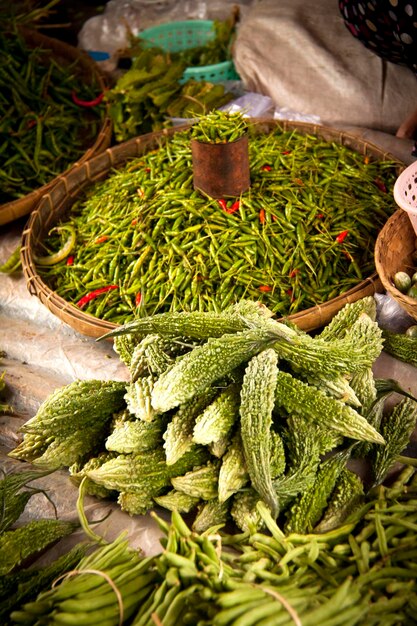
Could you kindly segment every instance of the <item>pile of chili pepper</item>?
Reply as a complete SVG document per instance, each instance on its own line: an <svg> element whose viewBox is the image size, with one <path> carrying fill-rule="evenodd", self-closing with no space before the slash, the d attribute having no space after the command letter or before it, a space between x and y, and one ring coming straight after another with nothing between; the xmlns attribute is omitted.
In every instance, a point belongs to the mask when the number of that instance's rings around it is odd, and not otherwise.
<svg viewBox="0 0 417 626"><path fill-rule="evenodd" d="M74 244L65 259L51 265L38 266L39 273L52 290L69 302L99 318L121 323L138 316L176 310L221 310L234 301L244 298L263 301L277 315L287 315L327 301L341 294L374 272L373 251L377 233L395 208L390 190L396 178L395 162L373 161L341 144L328 142L317 136L277 128L268 134L258 134L249 123L250 189L238 198L212 199L194 190L189 130L176 133L159 148L131 161L122 169L112 172L106 180L94 184L73 206L66 223L76 234ZM64 248L69 239L67 230L56 230L44 242L44 248L37 254L48 256Z"/></svg>
<svg viewBox="0 0 417 626"><path fill-rule="evenodd" d="M5 203L21 197L49 182L79 159L96 138L100 129L105 112L105 105L101 103L103 95L99 93L99 87L93 79L87 84L83 82L83 76L79 62L54 58L54 51L43 47L32 47L19 30L8 33L3 32L0 37L0 203Z"/></svg>
<svg viewBox="0 0 417 626"><path fill-rule="evenodd" d="M198 122L194 124L191 130L191 137L197 141L204 143L224 143L236 141L245 135L247 131L247 123L245 119L239 111L235 112L230 112L218 110L210 111L207 115L202 116Z"/></svg>

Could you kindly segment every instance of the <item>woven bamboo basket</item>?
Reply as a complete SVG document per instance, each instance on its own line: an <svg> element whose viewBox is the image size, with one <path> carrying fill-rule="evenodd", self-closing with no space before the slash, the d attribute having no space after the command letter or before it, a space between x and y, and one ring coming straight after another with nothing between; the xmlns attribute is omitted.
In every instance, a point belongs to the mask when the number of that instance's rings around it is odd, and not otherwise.
<svg viewBox="0 0 417 626"><path fill-rule="evenodd" d="M62 299L45 284L37 272L34 259L39 244L45 235L67 212L79 194L93 182L106 178L110 170L120 167L130 158L137 157L157 147L174 133L189 127L185 125L140 136L106 150L101 154L85 162L59 178L51 189L43 196L36 209L31 215L22 235L22 264L29 292L37 297L50 311L64 322L81 333L96 338L117 327L114 323L96 318L84 312ZM383 291L383 286L376 272L341 295L327 302L289 316L290 320L306 331L317 329L328 323L332 318L345 304L354 302L363 297ZM363 154L382 160L395 160L393 156L374 145L366 142L357 137L335 129L314 124L264 119L252 119L251 123L255 124L260 132L267 133L277 126L287 130L293 129L305 134L314 134L326 140L341 143Z"/></svg>
<svg viewBox="0 0 417 626"><path fill-rule="evenodd" d="M87 81L95 79L100 90L103 91L106 87L106 82L97 65L85 52L65 43L32 30L22 27L21 31L28 46L43 48L52 51L56 60L68 64L77 61L82 77ZM44 194L55 184L57 177L48 183L34 190L23 197L0 205L0 225L6 224L30 213ZM98 134L93 143L85 152L79 160L68 168L65 173L72 167L76 167L104 150L110 145L112 134L112 126L110 118L107 113Z"/></svg>
<svg viewBox="0 0 417 626"><path fill-rule="evenodd" d="M393 278L396 272L400 271L404 271L410 274L414 272L416 267L416 262L412 257L416 250L416 236L408 215L405 211L399 208L388 220L377 237L375 248L375 263L376 269L384 288L401 306L410 316L417 320L417 300L405 295L396 288L393 282Z"/></svg>

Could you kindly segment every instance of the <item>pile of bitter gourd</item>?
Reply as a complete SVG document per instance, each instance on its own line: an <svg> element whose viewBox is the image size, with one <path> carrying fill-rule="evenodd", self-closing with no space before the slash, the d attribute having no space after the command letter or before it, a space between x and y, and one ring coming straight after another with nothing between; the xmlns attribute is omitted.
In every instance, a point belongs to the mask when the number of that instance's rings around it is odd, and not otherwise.
<svg viewBox="0 0 417 626"><path fill-rule="evenodd" d="M195 513L194 529L201 530L232 519L242 530L262 524L256 505L261 500L287 531L305 532L326 524L329 514L334 522L336 509L343 518L368 487L380 483L406 446L416 422L417 403L407 395L389 412L384 411L386 397L394 390L389 381L375 381L371 367L383 348L382 333L375 319L375 300L371 296L345 306L319 334L313 337L290 324L275 321L267 308L253 301L242 301L220 313L198 312L166 313L136 320L111 332L116 350L130 370L130 381L79 380L54 392L40 407L36 415L23 426L24 439L10 455L46 468L68 466L74 482L86 478L87 491L101 497L117 498L122 509L132 514L143 514L157 505L168 509ZM365 457L369 464L367 485L347 467L350 458Z"/></svg>

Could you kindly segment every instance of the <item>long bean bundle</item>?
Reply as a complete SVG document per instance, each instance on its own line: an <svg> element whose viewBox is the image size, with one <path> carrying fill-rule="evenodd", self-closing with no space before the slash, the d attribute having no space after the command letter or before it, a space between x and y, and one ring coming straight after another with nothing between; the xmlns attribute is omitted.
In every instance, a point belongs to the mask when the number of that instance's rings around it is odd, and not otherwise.
<svg viewBox="0 0 417 626"><path fill-rule="evenodd" d="M89 557L84 558L76 572L77 576L69 577L11 614L11 624L39 625L44 624L103 624L107 626L158 624L169 626L192 624L203 626L313 626L317 624L329 626L378 626L415 624L417 567L413 561L416 551L416 471L407 467L391 487L381 487L370 493L364 506L354 513L345 524L327 532L284 534L270 516L266 506L258 506L266 530L233 535L224 534L216 525L203 534L192 531L178 512L174 510L170 524L154 515L163 533L161 541L163 553L142 559L118 539L112 544L100 547Z"/></svg>
<svg viewBox="0 0 417 626"><path fill-rule="evenodd" d="M90 84L82 84L80 62L54 58L54 51L44 47L37 47L27 43L24 35L17 30L12 33L2 33L0 37L0 148L0 203L8 202L21 197L50 181L79 159L96 138L104 112L104 105L83 108L72 99L72 91L82 101L91 103L97 96L97 87L92 80Z"/></svg>
<svg viewBox="0 0 417 626"><path fill-rule="evenodd" d="M256 134L252 129L249 145L251 188L239 198L214 200L194 190L189 131L179 132L158 149L129 162L123 169L112 172L104 182L97 183L75 203L68 218L69 225L76 231L76 244L68 259L47 268L39 267L39 272L50 287L66 300L99 318L121 323L138 316L178 310L222 310L229 304L243 298L263 301L276 315L290 314L327 301L351 288L374 271L373 249L378 231L395 207L388 191L395 178L394 162L372 161L343 145L326 141L315 135L304 135L296 131L283 131L280 127L268 134ZM44 255L63 247L62 230L60 235L54 233L44 241Z"/></svg>

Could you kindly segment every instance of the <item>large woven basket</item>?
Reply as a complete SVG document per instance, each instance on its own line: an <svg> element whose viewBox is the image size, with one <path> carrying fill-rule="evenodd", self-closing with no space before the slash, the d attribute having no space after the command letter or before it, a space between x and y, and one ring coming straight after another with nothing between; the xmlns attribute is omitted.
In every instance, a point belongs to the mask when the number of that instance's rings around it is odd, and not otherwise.
<svg viewBox="0 0 417 626"><path fill-rule="evenodd" d="M37 208L31 215L22 236L22 264L29 292L39 298L51 312L80 333L97 338L115 327L114 323L102 320L85 313L56 295L43 281L36 271L34 258L38 245L46 234L66 213L79 194L94 181L105 179L111 169L120 167L129 159L143 154L159 145L174 133L187 127L186 125L140 136L106 150L101 154L87 161L59 178L54 186L44 195ZM337 312L346 304L384 290L376 272L342 295L320 305L315 306L290 316L289 319L306 331L317 329L328 323ZM326 140L341 143L363 154L382 160L395 160L391 154L350 134L330 128L313 124L260 119L251 119L252 123L257 125L259 132L267 133L277 126L287 130L293 129L305 134L314 134Z"/></svg>
<svg viewBox="0 0 417 626"><path fill-rule="evenodd" d="M55 59L63 63L69 64L77 61L83 79L89 82L93 77L102 92L106 88L106 82L97 65L85 52L65 43L32 30L21 27L21 31L28 46L43 48L52 51ZM6 224L30 213L44 194L55 184L57 177L48 183L34 190L23 197L0 205L0 225ZM71 167L76 167L104 150L110 145L112 134L112 127L110 117L106 115L101 126L99 133L92 144L77 162L72 165L66 170L66 174Z"/></svg>
<svg viewBox="0 0 417 626"><path fill-rule="evenodd" d="M410 274L414 272L416 267L416 262L412 257L416 250L416 236L408 215L404 210L398 209L388 220L377 237L375 248L375 266L382 283L385 289L401 306L410 316L417 320L417 300L405 295L396 288L393 282L393 278L396 272L401 271L405 271Z"/></svg>

